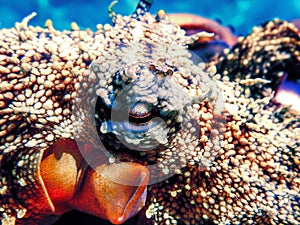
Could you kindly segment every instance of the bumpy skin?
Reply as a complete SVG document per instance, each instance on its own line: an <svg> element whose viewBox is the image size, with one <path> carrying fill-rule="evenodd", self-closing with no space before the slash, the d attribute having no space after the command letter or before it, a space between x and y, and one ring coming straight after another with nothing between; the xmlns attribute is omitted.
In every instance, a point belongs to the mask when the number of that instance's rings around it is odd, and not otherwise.
<svg viewBox="0 0 300 225"><path fill-rule="evenodd" d="M229 51L215 61L210 63L216 65L219 73L215 78L220 81L219 86L222 90L225 103L226 130L223 134L225 139L221 144L218 156L207 169L201 171L198 166L188 166L181 170L181 174L173 177L167 181L151 186L148 193L149 203L142 215L141 224L299 224L299 192L299 136L299 117L297 113L272 102L272 96L282 80L281 77L284 72L290 73L299 68L299 32L289 23L276 20L268 23L263 27L256 27L252 34L244 38L240 38L237 44Z"/></svg>
<svg viewBox="0 0 300 225"><path fill-rule="evenodd" d="M285 21L280 21L276 19L267 23L261 27L256 27L251 34L246 37L240 39L238 43L226 54L222 58L217 60L218 65L217 66L218 70L229 77L231 81L236 81L249 78L254 79L259 78L267 80L269 82L264 84L259 82L249 87L253 96L260 98L262 97L271 95L273 90L277 90L282 81L286 78L285 75L293 76L297 77L299 66L299 62L300 58L299 53L300 49L299 44L299 31L295 26Z"/></svg>
<svg viewBox="0 0 300 225"><path fill-rule="evenodd" d="M146 205L140 214L139 224L300 224L300 185L299 114L272 102L272 93L265 94L264 88L270 81L277 84L278 76L269 76L267 69L258 74L253 72L254 65L268 65L274 62L287 71L285 60L292 55L294 68L299 64L299 33L289 23L271 22L259 31L253 38L261 44L264 52L253 43L242 39L225 58L216 59L219 74L215 74L214 66L206 70L203 64L195 64L189 58L188 45L199 37L208 36L202 33L188 38L178 26L173 25L161 10L155 17L138 9L134 16L118 16L113 13L114 28L109 25L99 26L96 32L78 30L74 23L72 31L57 32L48 22L47 28L28 27L26 19L14 28L0 30L0 65L1 78L0 99L1 187L0 210L3 224L27 224L30 219L36 222L45 215L51 215L54 209L39 173L39 166L45 151L58 140L75 139L88 144L99 143L98 137L91 135L95 129L109 153L110 161L133 161L145 165L161 163L154 171L156 175L169 176L166 180L149 186ZM145 135L133 136L123 128L140 129L137 120L128 126L127 121L115 120L111 117L112 111L120 109L123 103L130 105L132 99L143 104L129 109L134 118L142 117L145 130L156 126L147 126L158 114L167 122L167 126L158 127L151 138L159 143L152 149L142 152L129 149L140 150L146 144ZM248 57L243 71L231 69L231 65L240 65L239 53ZM96 106L95 128L89 116L90 103ZM271 30L278 31L272 40L264 39ZM223 95L224 107L218 109L219 97ZM265 56L258 63L254 57L261 54ZM242 50L244 43L249 49L249 55ZM120 101L119 97L124 89L128 91ZM274 90L277 85L269 85L267 90ZM117 141L116 137L125 137L123 141ZM283 51L274 51L281 46ZM292 35L294 39L279 41L287 39Z"/></svg>

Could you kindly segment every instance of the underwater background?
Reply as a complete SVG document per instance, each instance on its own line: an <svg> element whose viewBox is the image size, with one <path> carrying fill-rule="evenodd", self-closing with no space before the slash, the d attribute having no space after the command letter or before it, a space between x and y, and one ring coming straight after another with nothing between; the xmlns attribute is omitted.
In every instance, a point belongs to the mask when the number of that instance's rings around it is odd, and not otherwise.
<svg viewBox="0 0 300 225"><path fill-rule="evenodd" d="M275 17L282 19L290 20L300 18L300 0L155 0L151 10L152 13L156 13L156 10L163 9L168 13L191 13L196 14L219 21L224 25L234 28L236 35L244 35L249 32L253 26ZM39 14L29 23L32 25L44 26L46 19L51 19L56 29L61 30L70 28L70 23L76 21L80 28L84 29L88 27L95 31L96 24L102 23L111 23L108 16L107 9L112 0L28 0L24 1L14 0L1 0L0 7L0 29L13 27L15 23L20 21L26 16L34 11ZM138 0L119 0L118 4L115 5L114 10L119 14L127 15L134 11L137 4Z"/></svg>

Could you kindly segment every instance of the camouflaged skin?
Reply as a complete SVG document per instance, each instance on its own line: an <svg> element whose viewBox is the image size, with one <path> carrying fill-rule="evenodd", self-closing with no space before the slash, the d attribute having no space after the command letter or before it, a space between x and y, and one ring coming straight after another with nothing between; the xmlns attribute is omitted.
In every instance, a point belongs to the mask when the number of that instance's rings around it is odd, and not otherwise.
<svg viewBox="0 0 300 225"><path fill-rule="evenodd" d="M98 143L88 133L94 126L85 115L89 105L81 100L95 102L94 95L99 96L96 114L99 136L108 141L104 143L109 150L111 159L136 161L146 165L163 161L160 175L167 175L173 170L177 173L168 179L149 186L146 206L140 214L140 224L299 224L300 212L299 206L300 188L299 168L300 162L299 137L299 114L271 101L275 87L269 85L267 94L257 94L266 84L278 80L278 76L268 76L268 71L254 65L280 64L287 71L285 60L293 54L292 65L299 65L299 33L290 24L273 22L258 30L257 35L241 40L231 52L216 60L218 74L213 66L207 69L203 63L193 63L187 46L200 37L209 35L204 33L188 36L177 26L171 23L163 10L155 16L145 12L148 6L130 16L115 15L111 10L114 26L98 24L96 32L79 30L76 24L72 24L72 31L56 31L49 20L44 28L28 26L29 16L13 28L0 30L0 144L0 195L1 224L35 224L46 215L51 215L54 209L39 175L39 166L43 153L56 141L62 139L74 139L90 143ZM154 138L161 144L159 148L150 150L146 155L129 152L120 144L114 150L113 138L105 135L110 131L104 124L111 119L108 114L112 109L112 102L128 83L140 88L130 95L151 103L169 123L164 129L168 134L164 139ZM256 54L247 54L247 61L243 61L243 70L239 70L240 60L235 57L245 44L250 53L264 54L262 58L256 61ZM185 99L189 99L186 119L194 122L183 130L173 124L180 124L183 119L178 117L186 112ZM190 135L196 131L192 127L199 129L199 141L192 140L190 148ZM225 103L221 111L215 108L220 95ZM279 31L270 39L264 39L271 30ZM173 156L180 161L179 165L172 168ZM136 50L137 61L127 59ZM130 72L132 68L140 70L145 76ZM252 75L256 69L262 70L262 74ZM255 46L258 41L265 52ZM159 88L147 88L150 84ZM246 42L250 38L256 43ZM294 39L287 40L293 33ZM278 51L274 46L283 49Z"/></svg>

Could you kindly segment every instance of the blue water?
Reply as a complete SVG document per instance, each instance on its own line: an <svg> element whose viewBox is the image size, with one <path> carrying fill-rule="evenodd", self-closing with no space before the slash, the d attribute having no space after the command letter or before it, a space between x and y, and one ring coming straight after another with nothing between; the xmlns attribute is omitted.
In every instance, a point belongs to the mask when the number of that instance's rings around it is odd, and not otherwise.
<svg viewBox="0 0 300 225"><path fill-rule="evenodd" d="M169 13L177 12L194 13L208 18L221 20L223 25L235 27L236 34L244 34L250 31L253 26L260 23L275 17L288 20L296 18L300 18L300 0L156 0L150 12L154 13L160 9L164 9ZM36 25L43 26L46 19L52 19L55 27L60 30L69 29L71 22L76 21L82 29L89 27L95 30L95 25L99 23L105 23L110 21L107 15L107 8L112 0L26 0L22 1L18 0L1 0L0 7L0 28L8 28L14 26L15 22L20 21L27 15L34 11L38 12L38 16L31 21L31 25ZM130 14L135 8L138 0L120 0L114 10L122 14Z"/></svg>

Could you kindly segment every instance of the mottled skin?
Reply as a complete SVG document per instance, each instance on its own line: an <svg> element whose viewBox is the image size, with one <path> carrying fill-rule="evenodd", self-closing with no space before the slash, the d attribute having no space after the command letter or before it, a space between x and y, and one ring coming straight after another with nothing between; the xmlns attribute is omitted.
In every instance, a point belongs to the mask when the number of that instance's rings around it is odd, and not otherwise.
<svg viewBox="0 0 300 225"><path fill-rule="evenodd" d="M274 21L254 30L252 35L240 40L229 52L212 62L216 67L205 69L203 64L195 64L189 59L188 46L200 37L209 37L208 33L198 34L189 37L177 26L171 23L167 15L161 11L155 17L146 12L151 5L151 1L141 1L136 13L127 17L116 15L111 11L114 27L108 25L98 26L98 31L80 31L74 23L71 31L57 32L48 21L46 28L28 27L26 21L11 29L0 30L0 70L1 74L0 93L0 166L0 210L3 224L36 224L40 220L49 222L52 214L57 214L57 206L49 193L40 174L40 167L59 141L85 143L95 147L100 139L108 150L111 166L117 160L133 162L145 166L159 162L163 162L157 173L162 176L171 175L164 180L148 186L146 205L139 214L139 224L300 224L300 183L299 114L272 101L273 92L278 87L282 73L299 70L299 33L290 23ZM130 113L135 120L128 128L133 129L142 128L137 123L142 119L143 126L153 119L148 114L160 115L169 124L158 131L168 131L166 136L160 135L154 136L159 145L145 152L133 151L126 147L132 136L124 131L109 127L113 109L113 103L120 101L116 98L129 84L132 91L123 100L130 105L130 98L142 103L141 107L130 108ZM100 137L91 135L94 125L88 116L90 103L96 104L96 129ZM130 144L133 150L145 147L136 140ZM223 95L224 107L216 109L218 97ZM127 137L125 144L115 138L118 132ZM72 208L76 199L81 195L70 196L68 207ZM185 118L192 126L181 126ZM193 134L199 128L197 139L193 139ZM69 151L75 155L76 146ZM118 121L120 128L124 121ZM137 58L131 59L131 54Z"/></svg>

